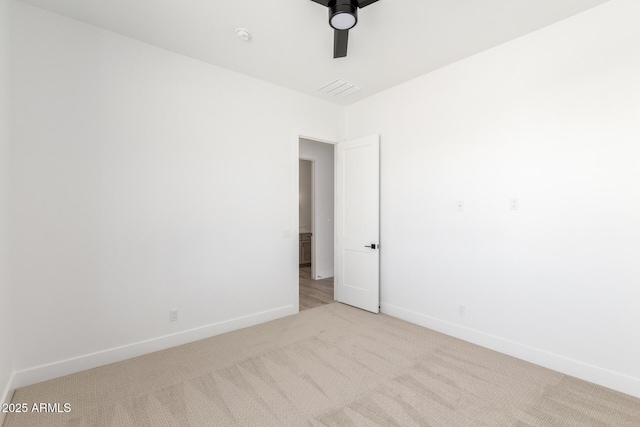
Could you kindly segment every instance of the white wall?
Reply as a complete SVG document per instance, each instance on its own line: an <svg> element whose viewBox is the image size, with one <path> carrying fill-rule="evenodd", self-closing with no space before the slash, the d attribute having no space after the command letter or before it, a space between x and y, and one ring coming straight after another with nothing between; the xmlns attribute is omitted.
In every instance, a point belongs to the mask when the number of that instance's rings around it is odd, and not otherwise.
<svg viewBox="0 0 640 427"><path fill-rule="evenodd" d="M14 2L13 29L12 214L15 333L16 385L22 385L295 312L297 277L296 155L292 157L291 128L339 142L345 122L341 108ZM425 76L347 108L347 137L382 134L382 311L636 395L640 389L640 349L637 345L640 214L638 155L640 82L639 31L635 22L640 6L632 0L615 0L586 13ZM0 390L11 372L10 309L0 311ZM0 120L0 153L6 153L7 120ZM0 304L8 305L10 290L5 276L0 289ZM0 82L6 77L7 55L0 51ZM179 308L180 322L168 323L168 309ZM520 211L508 211L509 197L520 198ZM1 93L0 119L6 118L6 95ZM0 7L0 29L6 29L7 13ZM464 200L465 211L455 212L455 200ZM258 217L253 206L257 199L265 207ZM458 304L467 306L466 317L457 316Z"/></svg>
<svg viewBox="0 0 640 427"><path fill-rule="evenodd" d="M338 141L342 136L345 115L340 107L58 16L20 3L14 3L12 85L14 91L13 154L14 270L16 293L16 383L20 385L106 363L297 312L298 221L292 207L297 204L297 154L290 143L295 128ZM169 323L169 309L179 309L179 322Z"/></svg>
<svg viewBox="0 0 640 427"><path fill-rule="evenodd" d="M382 161L381 180L381 299L384 312L640 397L639 303L640 299L640 142L640 1L617 0L414 80L347 108L347 139L380 132ZM519 197L520 210L509 210L509 199ZM458 305L466 305L466 317L458 316ZM464 212L456 212L457 200L464 201Z"/></svg>
<svg viewBox="0 0 640 427"><path fill-rule="evenodd" d="M300 138L299 147L299 154L302 158L314 160L315 164L315 225L314 229L315 249L315 280L334 276L334 145Z"/></svg>
<svg viewBox="0 0 640 427"><path fill-rule="evenodd" d="M310 232L312 229L312 162L307 160L299 160L299 193L300 197L299 210L299 228L300 232Z"/></svg>
<svg viewBox="0 0 640 427"><path fill-rule="evenodd" d="M8 272L9 255L8 244L8 199L9 139L10 135L9 130L9 43L10 12L8 0L0 0L0 403L3 402L9 391L11 375L13 370L12 359L13 349L11 320L12 304L12 292ZM0 413L0 426L5 415Z"/></svg>

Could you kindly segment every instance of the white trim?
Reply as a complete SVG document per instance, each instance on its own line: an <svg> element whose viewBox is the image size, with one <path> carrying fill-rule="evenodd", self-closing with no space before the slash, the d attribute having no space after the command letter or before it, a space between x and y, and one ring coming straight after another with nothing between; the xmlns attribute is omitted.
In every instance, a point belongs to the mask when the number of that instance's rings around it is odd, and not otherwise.
<svg viewBox="0 0 640 427"><path fill-rule="evenodd" d="M297 306L288 305L274 309L228 320L160 337L105 350L23 370L14 372L13 387L18 388L48 380L140 356L240 329L252 326L287 316L296 314L298 310Z"/></svg>
<svg viewBox="0 0 640 427"><path fill-rule="evenodd" d="M10 403L14 392L16 387L14 387L14 381L15 373L12 373L7 384L0 400L0 405L3 403ZM5 418L6 413L0 412L0 426L2 426Z"/></svg>
<svg viewBox="0 0 640 427"><path fill-rule="evenodd" d="M332 277L334 276L334 271L332 270L325 270L321 271L316 271L316 277L313 277L314 280L320 280Z"/></svg>
<svg viewBox="0 0 640 427"><path fill-rule="evenodd" d="M633 396L640 398L640 378L633 377L546 351L482 332L477 330L459 325L386 303L381 303L381 312L386 314L489 349L568 375L612 389Z"/></svg>
<svg viewBox="0 0 640 427"><path fill-rule="evenodd" d="M316 234L316 203L315 198L316 192L315 188L316 182L315 183L316 178L315 174L316 164L316 160L311 158L299 157L299 160L311 162L311 235L312 233L311 242L312 247L311 266L311 278L314 279L316 274L316 260L317 250L316 245L317 239L315 238ZM298 195L299 193L299 182L298 180ZM300 219L298 214L298 221Z"/></svg>
<svg viewBox="0 0 640 427"><path fill-rule="evenodd" d="M295 259L294 268L296 280L294 289L292 289L292 297L297 313L299 309L299 281L298 277L299 261L299 241L298 237L299 227L299 166L300 154L299 147L301 138L334 145L338 144L340 138L325 135L323 136L313 132L308 132L295 128L292 131L292 161L293 165L292 180L292 197L291 201L293 207L291 215L291 229L290 236L296 236L291 246L295 245L295 251L296 255ZM312 227L315 232L315 218L312 221ZM315 245L312 251L312 257L316 255ZM315 262L315 257L312 262L312 269L315 270ZM333 271L331 275L326 277L333 277ZM335 287L334 289L334 300L335 298ZM303 159L307 161L312 159Z"/></svg>

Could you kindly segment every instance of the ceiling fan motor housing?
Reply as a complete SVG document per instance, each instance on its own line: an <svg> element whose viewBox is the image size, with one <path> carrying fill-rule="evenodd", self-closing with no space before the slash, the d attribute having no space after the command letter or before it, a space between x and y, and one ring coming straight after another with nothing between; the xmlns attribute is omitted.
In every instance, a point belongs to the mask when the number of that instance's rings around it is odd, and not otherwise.
<svg viewBox="0 0 640 427"><path fill-rule="evenodd" d="M354 27L357 23L358 15L358 3L354 0L335 0L330 3L329 8L329 22L332 27L337 30L347 30ZM335 24L334 18L341 14L347 14L353 17L353 24L346 28L338 28Z"/></svg>

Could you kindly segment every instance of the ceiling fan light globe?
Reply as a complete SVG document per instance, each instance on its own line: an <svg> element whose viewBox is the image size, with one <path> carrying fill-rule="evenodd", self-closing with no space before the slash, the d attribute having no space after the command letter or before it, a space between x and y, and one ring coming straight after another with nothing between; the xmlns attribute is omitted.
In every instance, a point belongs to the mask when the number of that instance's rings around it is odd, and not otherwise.
<svg viewBox="0 0 640 427"><path fill-rule="evenodd" d="M355 16L349 13L345 12L338 12L332 16L330 20L330 24L334 29L339 30L348 30L354 27L357 22L357 20Z"/></svg>
<svg viewBox="0 0 640 427"><path fill-rule="evenodd" d="M329 25L336 30L343 31L349 30L357 24L358 16L357 3L353 0L334 0L337 2L329 7Z"/></svg>

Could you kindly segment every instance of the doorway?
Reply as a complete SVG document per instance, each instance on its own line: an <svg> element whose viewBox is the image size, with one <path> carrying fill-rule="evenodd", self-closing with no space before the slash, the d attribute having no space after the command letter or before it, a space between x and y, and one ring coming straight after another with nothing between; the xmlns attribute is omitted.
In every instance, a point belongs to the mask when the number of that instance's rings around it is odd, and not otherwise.
<svg viewBox="0 0 640 427"><path fill-rule="evenodd" d="M298 222L299 226L299 310L301 311L334 302L334 285L333 281L334 271L334 145L304 138L299 138L299 174L298 178L299 190Z"/></svg>

